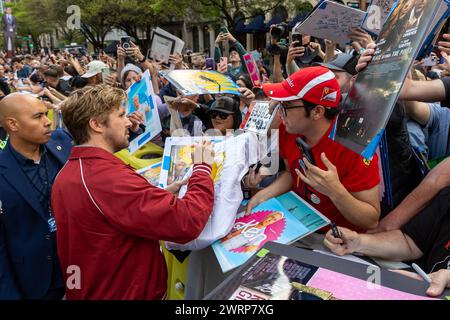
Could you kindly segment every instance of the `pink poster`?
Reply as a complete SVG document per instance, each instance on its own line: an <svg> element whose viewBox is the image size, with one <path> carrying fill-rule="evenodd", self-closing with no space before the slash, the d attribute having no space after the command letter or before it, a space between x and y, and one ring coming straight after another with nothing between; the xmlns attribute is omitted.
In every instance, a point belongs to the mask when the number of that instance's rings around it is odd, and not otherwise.
<svg viewBox="0 0 450 320"><path fill-rule="evenodd" d="M255 87L260 87L262 86L261 81L259 69L252 55L250 54L247 54L243 55L243 56L246 66L252 82Z"/></svg>
<svg viewBox="0 0 450 320"><path fill-rule="evenodd" d="M343 274L322 268L317 271L307 284L309 286L327 291L333 293L333 297L342 300L435 300L435 299L423 296L416 295L400 291L379 285Z"/></svg>

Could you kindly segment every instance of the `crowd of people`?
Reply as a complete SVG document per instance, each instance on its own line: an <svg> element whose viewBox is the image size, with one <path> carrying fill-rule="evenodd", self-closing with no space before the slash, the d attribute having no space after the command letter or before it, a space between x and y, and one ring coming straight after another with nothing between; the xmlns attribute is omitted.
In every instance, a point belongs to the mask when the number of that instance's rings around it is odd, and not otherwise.
<svg viewBox="0 0 450 320"><path fill-rule="evenodd" d="M337 239L327 227L319 232L326 233L324 243L334 253L341 255L355 252L396 261L416 261L433 279L428 295L438 296L450 283L450 104L450 61L446 53L450 51L450 35L445 35L440 45L444 63L434 67L423 67L419 60L411 69L386 130L393 201L386 205L380 197L380 162L377 155L369 162L330 138L339 109L358 75L370 62L376 47L374 39L361 29L354 29L352 45L343 48L330 41L304 35L291 42L286 50L272 50L271 64L262 63L258 66L263 87L254 87L243 60L247 50L226 28L218 34L214 55L218 70L237 83L240 95L210 95L184 96L164 78L164 64L149 60L133 42L127 50L119 45L115 57L102 53L96 57L63 51L18 55L10 59L0 55L0 299L112 299L165 299L167 274L164 257L160 250L160 241L186 243L197 238L207 223L214 206L214 186L210 176L214 155L211 143L196 144L193 171L188 181L178 181L164 189L153 186L113 154L125 148L145 129L143 115L138 111L127 115L123 106L126 90L148 70L150 74L163 132L151 142L162 147L175 128L182 127L193 136L211 129L224 136L235 135L253 100L270 100L277 114L270 128L279 130L280 167L277 173L251 168L242 183L252 195L246 209L248 213L258 204L289 191L295 192L337 225L342 237ZM174 53L169 62L176 69L207 69L204 55ZM314 162L306 157L295 143L299 136L310 146ZM74 265L81 269L81 281L69 287ZM183 184L188 184L186 195L180 199L176 194ZM62 119L62 128L53 130L59 114ZM227 58L223 59L225 42L229 48ZM206 292L188 297L201 299ZM428 165L432 160L438 163L433 169ZM270 47L281 45L273 39ZM53 122L47 116L53 112Z"/></svg>

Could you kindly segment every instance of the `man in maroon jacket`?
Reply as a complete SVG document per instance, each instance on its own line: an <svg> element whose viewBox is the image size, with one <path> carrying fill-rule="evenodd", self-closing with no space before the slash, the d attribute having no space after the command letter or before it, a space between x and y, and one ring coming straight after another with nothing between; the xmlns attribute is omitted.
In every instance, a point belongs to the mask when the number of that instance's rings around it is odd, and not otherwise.
<svg viewBox="0 0 450 320"><path fill-rule="evenodd" d="M66 292L67 299L163 299L166 293L167 271L159 240L185 243L197 238L206 224L213 208L214 196L213 182L210 175L214 155L210 142L196 146L193 173L189 181L188 190L183 199L179 199L169 191L152 186L142 177L112 154L128 146L128 130L131 124L126 115L122 103L125 96L122 90L101 85L76 91L62 106L62 113L65 124L73 137L76 145L73 149L68 162L56 178L52 191L52 205L56 219L58 250L67 287Z"/></svg>

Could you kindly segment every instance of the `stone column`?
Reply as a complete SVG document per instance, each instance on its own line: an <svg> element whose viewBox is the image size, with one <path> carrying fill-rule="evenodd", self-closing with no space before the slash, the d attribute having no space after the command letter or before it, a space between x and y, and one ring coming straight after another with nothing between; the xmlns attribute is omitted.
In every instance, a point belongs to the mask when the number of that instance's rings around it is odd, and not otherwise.
<svg viewBox="0 0 450 320"><path fill-rule="evenodd" d="M214 58L215 46L215 42L216 36L215 31L212 25L208 25L209 31L209 35L210 45L209 43L210 49L210 57Z"/></svg>
<svg viewBox="0 0 450 320"><path fill-rule="evenodd" d="M202 24L197 26L198 32L199 50L199 52L203 52L204 50L204 33Z"/></svg>
<svg viewBox="0 0 450 320"><path fill-rule="evenodd" d="M183 22L182 33L182 39L185 43L185 48L189 48L189 49L193 50L193 38L192 29L187 27L186 22Z"/></svg>
<svg viewBox="0 0 450 320"><path fill-rule="evenodd" d="M253 50L254 37L253 33L247 33L246 37L247 37L246 41L247 43L246 48L247 52L249 52Z"/></svg>

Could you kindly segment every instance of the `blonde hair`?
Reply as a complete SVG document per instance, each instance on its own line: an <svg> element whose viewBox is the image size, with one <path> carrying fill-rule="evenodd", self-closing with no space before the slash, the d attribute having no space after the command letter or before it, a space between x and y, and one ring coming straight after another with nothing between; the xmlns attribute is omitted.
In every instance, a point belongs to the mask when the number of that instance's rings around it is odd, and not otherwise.
<svg viewBox="0 0 450 320"><path fill-rule="evenodd" d="M63 121L65 125L73 137L75 144L79 145L87 142L90 138L89 131L89 123L90 119L95 118L104 125L108 126L108 117L113 111L117 110L121 107L126 96L122 89L116 88L103 84L95 86L90 86L74 91L69 98L64 101L61 108Z"/></svg>

